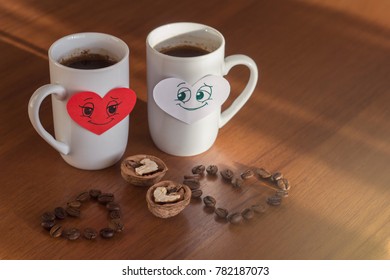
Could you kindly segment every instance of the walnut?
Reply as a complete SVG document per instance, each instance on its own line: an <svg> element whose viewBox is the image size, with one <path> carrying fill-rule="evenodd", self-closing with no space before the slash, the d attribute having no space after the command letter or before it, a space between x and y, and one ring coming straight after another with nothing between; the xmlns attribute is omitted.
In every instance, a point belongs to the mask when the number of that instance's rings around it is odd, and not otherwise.
<svg viewBox="0 0 390 280"><path fill-rule="evenodd" d="M175 192L168 193L168 191L166 187L157 187L154 191L153 193L154 199L155 202L160 203L170 203L174 202L179 201L182 197L179 193Z"/></svg>
<svg viewBox="0 0 390 280"><path fill-rule="evenodd" d="M121 166L121 174L124 179L131 184L137 186L145 186L149 187L155 184L160 181L167 171L168 169L165 163L159 158L152 155L147 155L141 154L127 157L122 161ZM138 174L141 173L142 175Z"/></svg>
<svg viewBox="0 0 390 280"><path fill-rule="evenodd" d="M153 161L148 158L145 158L140 161L141 166L136 168L135 169L136 174L141 175L149 174L154 172L157 171L158 171L158 167L157 163Z"/></svg>

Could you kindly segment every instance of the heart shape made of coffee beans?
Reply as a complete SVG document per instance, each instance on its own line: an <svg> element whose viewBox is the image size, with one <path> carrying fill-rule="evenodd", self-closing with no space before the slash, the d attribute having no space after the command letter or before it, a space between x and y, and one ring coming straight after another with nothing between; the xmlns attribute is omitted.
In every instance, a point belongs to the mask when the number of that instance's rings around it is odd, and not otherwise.
<svg viewBox="0 0 390 280"><path fill-rule="evenodd" d="M73 95L69 100L67 104L67 110L69 115L77 124L93 133L100 135L113 127L129 115L135 106L136 100L136 95L134 91L128 88L116 88L111 90L103 97L99 96L97 93L89 91L79 92Z"/></svg>
<svg viewBox="0 0 390 280"><path fill-rule="evenodd" d="M41 226L47 230L49 230L50 236L55 237L63 237L69 240L77 240L83 235L85 239L92 240L98 236L97 230L89 227L84 228L82 233L80 229L73 227L64 228L60 221L64 220L67 217L72 217L79 218L81 213L81 206L89 201L95 201L105 206L108 211L109 222L107 226L102 228L99 233L102 238L108 239L113 237L117 233L123 231L124 225L121 219L121 209L119 204L114 201L114 194L110 193L102 193L100 190L92 189L81 193L75 197L75 199L68 202L66 207L57 207L52 211L45 212L41 217Z"/></svg>
<svg viewBox="0 0 390 280"><path fill-rule="evenodd" d="M153 88L153 97L157 105L164 111L173 117L188 124L191 124L199 120L220 109L221 105L225 102L229 95L230 91L230 85L227 80L220 76L208 75L197 81L195 84L191 85L179 78L168 78L161 81Z"/></svg>
<svg viewBox="0 0 390 280"><path fill-rule="evenodd" d="M268 205L275 206L281 205L283 199L288 197L289 191L291 187L290 182L279 171L272 173L263 168L249 168L239 174L235 174L232 170L227 168L220 171L220 175L224 182L231 184L234 189L242 189L245 185L245 181L254 177L259 181L263 183L259 186L272 191L273 195L268 195L265 200L259 201L246 207L240 212L232 211L217 205L217 201L212 195L205 195L201 187L201 179L209 177L213 179L214 183L218 175L219 168L215 165L203 166L205 165L198 165L192 168L192 175L185 175L184 178L183 184L188 186L192 192L192 198L202 200L208 213L215 213L216 217L219 221L224 221L233 224L239 224L244 220L251 220L255 214L262 214L267 211ZM207 172L207 176L204 175L205 171Z"/></svg>

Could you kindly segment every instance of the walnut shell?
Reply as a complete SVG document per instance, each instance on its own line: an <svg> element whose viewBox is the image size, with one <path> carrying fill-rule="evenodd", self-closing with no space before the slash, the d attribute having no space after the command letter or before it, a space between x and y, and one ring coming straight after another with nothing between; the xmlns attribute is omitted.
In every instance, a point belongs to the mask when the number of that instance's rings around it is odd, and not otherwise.
<svg viewBox="0 0 390 280"><path fill-rule="evenodd" d="M160 181L167 171L168 169L166 165L162 160L157 157L150 155L144 155L136 155L130 156L124 159L121 164L121 174L124 179L128 182L133 185L140 186L151 186L155 184ZM139 162L145 158L149 159L153 161L158 165L158 169L156 172L149 174L139 175L135 172L135 168L130 164L133 162Z"/></svg>
<svg viewBox="0 0 390 280"><path fill-rule="evenodd" d="M172 217L180 213L189 203L192 195L191 190L188 186L176 182L170 181L162 181L150 187L147 192L146 197L147 204L150 211L152 213L156 216L162 218L167 218ZM183 199L175 202L169 203L160 204L155 202L153 195L155 189L159 187L166 187L171 185L175 185L180 186L180 189L184 189L184 194Z"/></svg>

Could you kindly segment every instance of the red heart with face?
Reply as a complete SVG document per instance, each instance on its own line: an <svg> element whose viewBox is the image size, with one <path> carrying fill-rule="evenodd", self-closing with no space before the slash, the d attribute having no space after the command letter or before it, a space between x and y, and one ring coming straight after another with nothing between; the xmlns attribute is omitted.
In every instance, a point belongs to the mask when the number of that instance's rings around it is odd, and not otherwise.
<svg viewBox="0 0 390 280"><path fill-rule="evenodd" d="M98 135L100 135L114 126L130 114L134 107L136 102L136 95L134 91L128 88L115 88L107 93L103 98L94 92L79 92L73 95L69 100L67 104L67 111L71 118L80 126Z"/></svg>

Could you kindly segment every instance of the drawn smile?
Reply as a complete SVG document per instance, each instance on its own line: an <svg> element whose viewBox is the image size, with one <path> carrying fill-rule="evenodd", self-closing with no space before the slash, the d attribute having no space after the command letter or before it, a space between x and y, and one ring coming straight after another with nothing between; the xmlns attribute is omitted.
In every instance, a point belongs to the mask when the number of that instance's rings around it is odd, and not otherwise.
<svg viewBox="0 0 390 280"><path fill-rule="evenodd" d="M88 121L88 123L90 123L94 125L106 125L110 123L110 122L114 120L114 118L110 118L110 120L104 123L98 123L94 122L91 120Z"/></svg>
<svg viewBox="0 0 390 280"><path fill-rule="evenodd" d="M188 108L183 106L179 103L175 104L178 105L182 108L186 110L191 111L197 110L209 104L207 103L206 101L203 105L195 108Z"/></svg>

